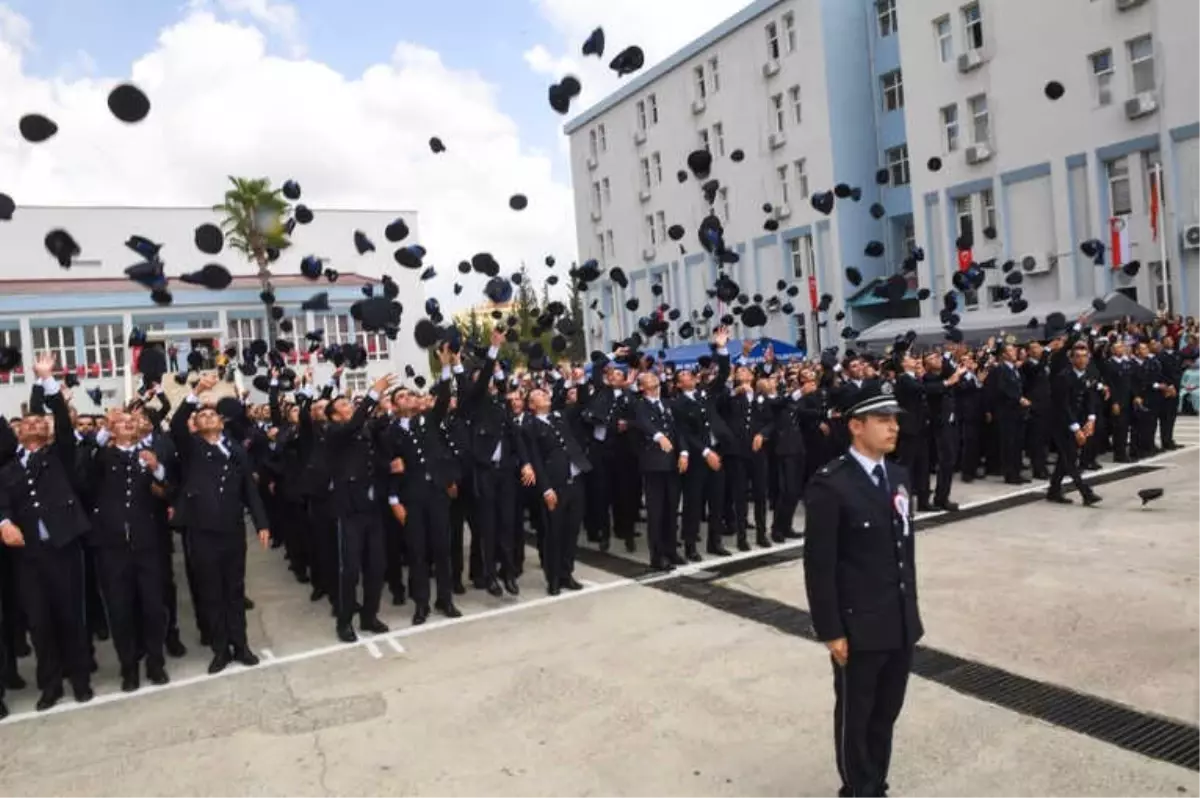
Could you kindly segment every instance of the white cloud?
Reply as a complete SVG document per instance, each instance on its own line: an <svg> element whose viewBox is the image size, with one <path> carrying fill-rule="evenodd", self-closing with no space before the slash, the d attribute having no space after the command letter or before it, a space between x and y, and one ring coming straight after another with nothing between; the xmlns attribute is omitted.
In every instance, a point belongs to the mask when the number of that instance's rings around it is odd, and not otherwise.
<svg viewBox="0 0 1200 798"><path fill-rule="evenodd" d="M33 46L27 23L0 5L0 119L13 120L28 112L44 113L60 125L59 135L39 146L22 142L13 125L0 136L0 188L21 204L121 204L208 205L220 200L228 174L299 180L312 206L410 209L418 212L421 240L441 275L434 285L445 307L455 303L448 286L457 275L454 264L478 251L492 251L504 268L515 271L523 258L532 268L551 252L563 263L575 257L572 198L569 188L552 180L550 158L523 148L517 123L497 110L497 89L477 73L448 69L437 53L414 43L399 42L390 56L356 76L344 76L320 62L269 55L260 23L221 21L212 10L190 9L183 20L162 31L154 49L131 64L131 77L152 99L151 115L134 127L117 122L107 112L106 94L118 78L38 79L22 71L22 52ZM510 194L526 193L530 206L519 214L507 208ZM449 151L435 157L427 146L430 135L441 136ZM480 279L469 282L458 303L479 299Z"/></svg>

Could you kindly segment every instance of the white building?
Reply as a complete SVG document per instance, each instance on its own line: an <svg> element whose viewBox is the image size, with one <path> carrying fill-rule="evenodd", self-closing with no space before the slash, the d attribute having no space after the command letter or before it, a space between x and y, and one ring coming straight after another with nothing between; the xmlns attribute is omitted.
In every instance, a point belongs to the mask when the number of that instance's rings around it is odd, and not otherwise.
<svg viewBox="0 0 1200 798"><path fill-rule="evenodd" d="M22 350L24 368L0 376L0 413L16 415L29 395L29 377L36 354L53 351L64 369L75 372L81 382L74 399L80 412L97 411L83 393L91 387L101 387L107 405L124 401L141 381L129 372L128 337L135 326L166 346L175 345L183 369L190 347L236 344L240 349L255 339L266 338L266 317L255 267L229 248L217 256L204 255L195 247L193 232L200 223L219 221L211 210L198 208L19 207L10 222L0 222L0 344ZM368 349L368 367L345 375L343 386L360 391L380 373L400 371L406 362L427 373L427 359L412 339L411 330L425 300L417 271L397 268L382 229L395 218L403 216L412 232L404 244L419 242L416 215L411 212L314 210L314 221L296 228L292 245L272 267L276 298L294 324L293 338L304 354L304 335L321 327L327 344L358 342ZM172 305L154 305L148 290L126 278L124 270L141 259L123 244L134 233L161 244L167 276L173 278L216 261L234 273L233 284L219 292L171 280ZM400 284L405 310L404 323L397 341L358 329L347 309L361 297L362 285L377 282L386 270ZM44 247L44 235L58 227L70 232L83 251L69 269L62 269ZM341 272L337 283L311 282L300 274L299 261L307 254L329 259L326 265ZM300 303L321 290L329 293L330 312L301 312ZM312 362L318 379L325 379L332 367L320 359L297 353L290 359L295 368ZM353 244L353 231L361 229L377 243L377 252L359 256Z"/></svg>
<svg viewBox="0 0 1200 798"><path fill-rule="evenodd" d="M688 315L710 302L704 291L715 283L716 267L697 242L696 229L708 210L694 177L681 184L676 177L690 151L706 146L714 156L713 174L722 184L714 209L725 225L725 238L742 256L729 271L746 294L773 295L778 280L800 283L795 316L776 315L759 333L801 342L810 349L829 344L832 330L817 330L813 297L830 292L839 306L858 291L844 282L842 265L857 264L868 279L890 273L901 259L902 231L912 225L907 188L878 188L873 175L885 163L884 141L876 135L885 114L874 92L873 63L880 49L875 6L867 0L759 0L664 61L640 73L613 94L568 123L580 259L596 258L605 269L620 265L630 278L627 291L607 283L596 286L605 318L589 315L588 344L622 338L636 329L637 317L656 304L649 287L661 280L664 300ZM811 193L831 189L839 181L863 189L856 213L819 214L810 204ZM869 240L885 241L889 256L872 262L862 256ZM666 234L673 223L685 227L684 252ZM882 199L889 214L876 222L866 212L867 206ZM641 302L638 314L625 311L624 302L635 295ZM768 234L762 226L768 217L778 220L778 232ZM894 31L888 31L892 47L882 61L895 60ZM741 148L746 160L734 164L728 155ZM890 123L903 131L902 111ZM767 201L775 207L770 217L761 208Z"/></svg>
<svg viewBox="0 0 1200 798"><path fill-rule="evenodd" d="M912 169L916 228L929 256L921 268L921 283L935 290L922 315L936 314L956 264L955 238L969 228L975 236L974 260L1036 258L1037 268L1024 279L1024 294L1031 304L1045 307L1077 297L1090 298L1118 290L1151 310L1164 306L1163 251L1169 266L1173 310L1185 313L1197 312L1200 180L1200 63L1197 45L1200 3L1169 0L927 0L900 3L900 51ZM1110 242L1109 217L1123 217L1131 233L1132 255L1143 267L1135 279L1080 254L1079 243L1092 238ZM1151 173L1161 163L1166 197L1156 241L1150 228ZM986 315L1008 312L993 296L1003 277L997 269L975 305ZM1048 81L1060 81L1066 93L1055 102L1042 93ZM925 167L930 156L939 156L945 166L935 173ZM986 226L996 230L994 240L981 235ZM1193 228L1190 245L1183 235Z"/></svg>

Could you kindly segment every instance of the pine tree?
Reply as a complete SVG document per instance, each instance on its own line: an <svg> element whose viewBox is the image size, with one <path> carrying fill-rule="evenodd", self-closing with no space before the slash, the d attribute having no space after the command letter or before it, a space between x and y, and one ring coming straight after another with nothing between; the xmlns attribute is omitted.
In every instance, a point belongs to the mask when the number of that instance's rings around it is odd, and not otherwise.
<svg viewBox="0 0 1200 798"><path fill-rule="evenodd" d="M574 362L583 363L587 358L585 336L586 322L584 315L583 295L576 281L572 280L569 304L570 317L574 325L574 331L567 339L568 345L564 355Z"/></svg>

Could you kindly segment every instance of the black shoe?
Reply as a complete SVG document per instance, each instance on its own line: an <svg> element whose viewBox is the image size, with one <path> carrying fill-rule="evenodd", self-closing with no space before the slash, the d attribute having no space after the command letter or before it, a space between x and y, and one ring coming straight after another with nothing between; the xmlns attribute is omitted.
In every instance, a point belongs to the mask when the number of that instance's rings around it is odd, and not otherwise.
<svg viewBox="0 0 1200 798"><path fill-rule="evenodd" d="M249 597L243 596L243 606L244 610L249 611L254 609L256 605Z"/></svg>
<svg viewBox="0 0 1200 798"><path fill-rule="evenodd" d="M45 711L52 708L63 698L64 694L61 682L56 684L43 690L35 706L36 710L40 712Z"/></svg>
<svg viewBox="0 0 1200 798"><path fill-rule="evenodd" d="M784 535L785 539L794 540L802 540L804 537L803 533L799 532L789 529Z"/></svg>
<svg viewBox="0 0 1200 798"><path fill-rule="evenodd" d="M494 577L487 582L486 592L490 595L497 598L503 596L503 590L498 581Z"/></svg>
<svg viewBox="0 0 1200 798"><path fill-rule="evenodd" d="M487 581L482 578L475 578L471 580L473 588L477 590L487 590Z"/></svg>
<svg viewBox="0 0 1200 798"><path fill-rule="evenodd" d="M955 512L959 510L959 506L956 502L948 501L936 502L932 505L932 510L940 512Z"/></svg>
<svg viewBox="0 0 1200 798"><path fill-rule="evenodd" d="M770 540L765 534L761 533L756 536L756 545L762 548L769 548L773 547Z"/></svg>
<svg viewBox="0 0 1200 798"><path fill-rule="evenodd" d="M94 692L89 683L83 683L78 685L73 686L73 695L76 703L82 704L90 702L94 697ZM135 673L135 682L136 680L136 671Z"/></svg>
<svg viewBox="0 0 1200 798"><path fill-rule="evenodd" d="M200 631L199 643L202 648L207 648L211 647L211 641L209 635L204 631Z"/></svg>
<svg viewBox="0 0 1200 798"><path fill-rule="evenodd" d="M10 712L2 699L0 699L0 722L7 717Z"/></svg>
<svg viewBox="0 0 1200 798"><path fill-rule="evenodd" d="M694 546L686 546L685 555L686 560L695 563L702 562L702 557ZM682 565L682 562L678 563Z"/></svg>
<svg viewBox="0 0 1200 798"><path fill-rule="evenodd" d="M152 666L148 665L146 669L146 675L148 680L153 684L157 686L165 685L169 683L169 677L163 665L158 665Z"/></svg>
<svg viewBox="0 0 1200 798"><path fill-rule="evenodd" d="M96 629L94 633L95 639L102 642L110 640L110 631L107 626L103 626Z"/></svg>
<svg viewBox="0 0 1200 798"><path fill-rule="evenodd" d="M452 587L452 591L454 595L463 595L466 593L466 589L461 579L454 582Z"/></svg>
<svg viewBox="0 0 1200 798"><path fill-rule="evenodd" d="M136 666L130 669L123 669L122 674L121 688L122 692L130 693L138 690L140 686L139 673Z"/></svg>
<svg viewBox="0 0 1200 798"><path fill-rule="evenodd" d="M575 591L579 591L584 589L584 586L576 580L575 580L573 576L567 576L562 582L562 586L568 590Z"/></svg>
<svg viewBox="0 0 1200 798"><path fill-rule="evenodd" d="M505 591L514 596L519 594L520 590L519 586L516 580L511 578L507 578L503 580L503 587Z"/></svg>
<svg viewBox="0 0 1200 798"><path fill-rule="evenodd" d="M719 544L706 546L707 553L714 556L728 557L732 553Z"/></svg>
<svg viewBox="0 0 1200 798"><path fill-rule="evenodd" d="M310 578L307 572L297 569L294 573L296 581L301 584L306 584L310 583Z"/></svg>
<svg viewBox="0 0 1200 798"><path fill-rule="evenodd" d="M430 608L426 605L418 605L414 612L412 622L412 626L421 625L425 623L430 613Z"/></svg>
<svg viewBox="0 0 1200 798"><path fill-rule="evenodd" d="M1089 492L1083 496L1083 505L1090 507L1095 505L1102 501L1102 497L1093 492Z"/></svg>
<svg viewBox="0 0 1200 798"><path fill-rule="evenodd" d="M247 667L252 667L258 665L260 661L258 657L247 647L242 647L233 651L232 659L237 662Z"/></svg>
<svg viewBox="0 0 1200 798"><path fill-rule="evenodd" d="M750 551L751 547L747 537L745 536L739 536L737 542L737 546L738 550L743 552Z"/></svg>
<svg viewBox="0 0 1200 798"><path fill-rule="evenodd" d="M336 635L339 640L344 643L355 643L358 639L357 634L349 622L345 623L340 623L336 625Z"/></svg>
<svg viewBox="0 0 1200 798"><path fill-rule="evenodd" d="M450 601L443 603L436 603L435 605L439 612L449 619L458 618L462 616L461 611Z"/></svg>
<svg viewBox="0 0 1200 798"><path fill-rule="evenodd" d="M1072 499L1064 495L1060 492L1051 492L1046 495L1046 500L1052 503L1065 505L1069 505L1074 503Z"/></svg>
<svg viewBox="0 0 1200 798"><path fill-rule="evenodd" d="M624 543L625 549L627 553L631 553L636 552L636 541L634 537L624 538Z"/></svg>
<svg viewBox="0 0 1200 798"><path fill-rule="evenodd" d="M371 617L369 618L361 618L359 626L361 631L373 634L386 634L390 628L377 617Z"/></svg>
<svg viewBox="0 0 1200 798"><path fill-rule="evenodd" d="M19 690L23 689L27 686L25 681L15 669L12 672L6 673L0 681L5 689L14 690Z"/></svg>
<svg viewBox="0 0 1200 798"><path fill-rule="evenodd" d="M1102 470L1102 466L1099 464L1094 462L1092 463L1087 463L1082 466L1083 469L1089 471L1097 471Z"/></svg>
<svg viewBox="0 0 1200 798"><path fill-rule="evenodd" d="M407 597L404 589L401 589L392 593L391 602L393 606L401 606L405 604Z"/></svg>
<svg viewBox="0 0 1200 798"><path fill-rule="evenodd" d="M165 650L167 654L173 658L181 658L187 654L187 648L181 641L178 630L173 630L167 634L165 642Z"/></svg>
<svg viewBox="0 0 1200 798"><path fill-rule="evenodd" d="M609 538L602 538L598 543L598 551L605 553L609 551L611 546Z"/></svg>
<svg viewBox="0 0 1200 798"><path fill-rule="evenodd" d="M309 597L311 602L316 602L327 596L326 591L320 587L314 586L311 591Z"/></svg>

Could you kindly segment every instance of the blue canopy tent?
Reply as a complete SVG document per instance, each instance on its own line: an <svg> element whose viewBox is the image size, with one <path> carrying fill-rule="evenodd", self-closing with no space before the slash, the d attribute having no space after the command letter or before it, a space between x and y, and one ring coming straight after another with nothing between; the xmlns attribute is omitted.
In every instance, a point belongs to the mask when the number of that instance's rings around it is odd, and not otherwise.
<svg viewBox="0 0 1200 798"><path fill-rule="evenodd" d="M762 363L768 346L773 348L776 361L784 363L802 360L806 357L806 351L791 344L771 338L759 338L744 361L753 364ZM674 363L677 368L685 368L695 366L701 356L710 356L712 351L709 343L696 343L666 349L662 360ZM728 349L735 360L740 356L744 341L735 339L728 342Z"/></svg>

